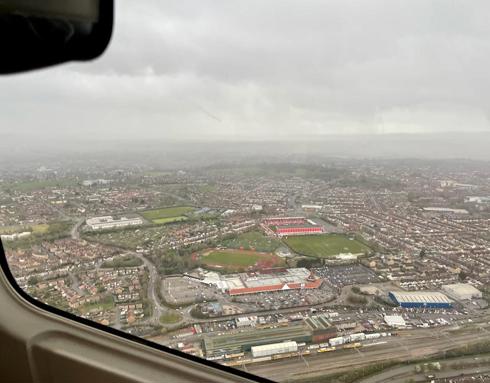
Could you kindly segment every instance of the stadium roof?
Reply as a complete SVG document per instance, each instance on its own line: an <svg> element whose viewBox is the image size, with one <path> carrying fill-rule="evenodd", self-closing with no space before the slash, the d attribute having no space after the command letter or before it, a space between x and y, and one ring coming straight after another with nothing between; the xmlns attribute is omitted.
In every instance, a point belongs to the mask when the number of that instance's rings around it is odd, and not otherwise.
<svg viewBox="0 0 490 383"><path fill-rule="evenodd" d="M306 223L304 224L283 225L277 225L276 228L277 230L282 229L296 229L315 228L321 228L321 226L316 225L312 225L308 223Z"/></svg>

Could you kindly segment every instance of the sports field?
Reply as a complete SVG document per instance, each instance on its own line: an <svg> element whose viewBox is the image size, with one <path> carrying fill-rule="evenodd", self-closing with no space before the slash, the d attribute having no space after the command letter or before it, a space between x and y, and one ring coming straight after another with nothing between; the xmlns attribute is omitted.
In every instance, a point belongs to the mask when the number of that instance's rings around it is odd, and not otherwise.
<svg viewBox="0 0 490 383"><path fill-rule="evenodd" d="M27 231L31 232L35 234L44 234L48 232L50 228L50 224L36 224L34 225L28 226L24 226L16 225L0 227L0 234L9 234L22 232Z"/></svg>
<svg viewBox="0 0 490 383"><path fill-rule="evenodd" d="M180 221L187 219L184 214L190 213L196 209L194 207L186 206L178 206L176 207L170 207L157 209L147 210L140 213L144 218L156 224L162 224Z"/></svg>
<svg viewBox="0 0 490 383"><path fill-rule="evenodd" d="M189 218L185 216L175 216L177 217L173 217L163 218L153 219L152 222L156 224L165 224L169 223L185 221Z"/></svg>
<svg viewBox="0 0 490 383"><path fill-rule="evenodd" d="M231 249L227 250L211 250L204 253L201 257L201 264L229 271L235 271L244 270L251 267L254 268L266 268L282 266L284 265L284 261L279 257L270 253L261 253L253 251L239 250L234 250Z"/></svg>
<svg viewBox="0 0 490 383"><path fill-rule="evenodd" d="M261 232L255 231L252 231L240 234L234 238L224 240L219 244L224 247L236 249L253 250L261 252L272 252L281 246L281 242L277 239L264 236Z"/></svg>
<svg viewBox="0 0 490 383"><path fill-rule="evenodd" d="M348 253L357 254L366 252L370 250L369 247L358 241L341 234L326 234L322 235L292 236L284 239L284 241L290 248L292 250L298 254L320 258L330 257L335 256L341 253Z"/></svg>

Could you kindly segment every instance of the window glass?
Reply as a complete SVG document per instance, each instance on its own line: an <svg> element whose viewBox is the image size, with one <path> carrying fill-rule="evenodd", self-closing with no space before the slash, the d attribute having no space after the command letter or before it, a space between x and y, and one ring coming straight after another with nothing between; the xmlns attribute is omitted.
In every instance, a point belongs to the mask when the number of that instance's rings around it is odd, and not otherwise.
<svg viewBox="0 0 490 383"><path fill-rule="evenodd" d="M143 1L117 1L113 41L101 59L2 78L0 90L0 235L10 268L20 287L37 300L82 317L187 353L278 381L343 382L471 381L488 379L490 272L490 162L489 103L490 31L488 2L390 1Z"/></svg>

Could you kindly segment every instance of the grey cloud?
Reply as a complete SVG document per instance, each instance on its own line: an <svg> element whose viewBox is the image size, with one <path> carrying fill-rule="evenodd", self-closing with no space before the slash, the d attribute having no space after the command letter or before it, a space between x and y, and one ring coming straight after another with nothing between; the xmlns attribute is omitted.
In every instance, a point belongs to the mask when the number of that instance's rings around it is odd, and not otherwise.
<svg viewBox="0 0 490 383"><path fill-rule="evenodd" d="M107 137L147 137L182 139L205 137L286 137L307 131L313 134L346 133L350 134L489 130L490 92L488 69L490 65L490 27L487 21L490 5L487 1L378 1L270 0L128 1L117 1L116 24L113 41L103 58L91 64L71 64L52 70L2 79L0 98L4 109L0 116L1 131L17 131L27 137L43 127L48 133L67 138L89 134Z"/></svg>

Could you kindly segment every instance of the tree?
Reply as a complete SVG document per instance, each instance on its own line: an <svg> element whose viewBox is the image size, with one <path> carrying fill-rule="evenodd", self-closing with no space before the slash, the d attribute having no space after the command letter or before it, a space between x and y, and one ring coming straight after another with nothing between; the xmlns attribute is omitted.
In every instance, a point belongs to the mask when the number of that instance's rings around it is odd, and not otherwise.
<svg viewBox="0 0 490 383"><path fill-rule="evenodd" d="M28 285L32 286L38 283L39 281L39 277L35 276L30 276L32 277L29 277L28 281Z"/></svg>
<svg viewBox="0 0 490 383"><path fill-rule="evenodd" d="M466 272L464 271L460 271L459 275L458 273L458 278L461 282L462 281L466 280L468 276Z"/></svg>
<svg viewBox="0 0 490 383"><path fill-rule="evenodd" d="M425 257L427 253L425 248L422 248L419 254L420 259L421 258L424 258Z"/></svg>
<svg viewBox="0 0 490 383"><path fill-rule="evenodd" d="M301 267L308 268L316 267L320 266L321 262L317 259L314 259L304 258L297 261L297 267Z"/></svg>
<svg viewBox="0 0 490 383"><path fill-rule="evenodd" d="M361 292L360 288L357 286L353 286L351 289L352 292L356 294L360 294Z"/></svg>

